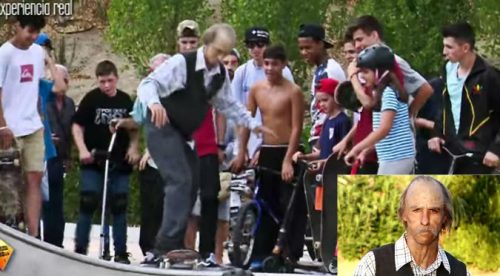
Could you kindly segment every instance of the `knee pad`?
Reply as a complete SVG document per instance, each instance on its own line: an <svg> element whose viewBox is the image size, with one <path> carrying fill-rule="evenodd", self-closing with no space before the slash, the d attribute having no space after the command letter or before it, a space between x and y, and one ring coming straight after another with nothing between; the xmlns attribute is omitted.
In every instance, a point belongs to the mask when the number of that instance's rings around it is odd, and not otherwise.
<svg viewBox="0 0 500 276"><path fill-rule="evenodd" d="M80 197L80 208L81 212L92 214L98 207L99 201L99 197L97 193L95 192L81 192Z"/></svg>
<svg viewBox="0 0 500 276"><path fill-rule="evenodd" d="M120 214L125 213L128 205L128 194L121 193L123 194L116 194L111 196L110 201L110 209L112 214Z"/></svg>

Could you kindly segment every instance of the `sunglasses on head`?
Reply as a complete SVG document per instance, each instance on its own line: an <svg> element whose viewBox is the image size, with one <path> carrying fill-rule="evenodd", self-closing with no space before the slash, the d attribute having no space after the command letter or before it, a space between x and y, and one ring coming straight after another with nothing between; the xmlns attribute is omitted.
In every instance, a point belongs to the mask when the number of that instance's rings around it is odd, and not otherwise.
<svg viewBox="0 0 500 276"><path fill-rule="evenodd" d="M268 44L264 42L249 42L245 44L248 49L252 49L256 47L261 48L265 47Z"/></svg>

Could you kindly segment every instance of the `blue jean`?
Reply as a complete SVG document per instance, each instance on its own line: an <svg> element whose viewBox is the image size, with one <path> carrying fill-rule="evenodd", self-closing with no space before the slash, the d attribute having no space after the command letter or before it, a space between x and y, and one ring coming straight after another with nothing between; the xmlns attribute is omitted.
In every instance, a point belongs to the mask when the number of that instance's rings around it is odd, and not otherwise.
<svg viewBox="0 0 500 276"><path fill-rule="evenodd" d="M87 195L95 196L99 198L99 202L102 203L102 193L104 178L104 172L91 169L82 169L80 172L80 196ZM80 210L80 215L77 225L75 243L77 250L84 251L80 253L86 253L89 242L89 237L93 214L98 207L94 209L90 208L83 208L81 203ZM128 197L129 187L129 174L120 172L110 172L109 177L109 181L107 187L108 200L106 206L108 211L113 209L113 201L116 196ZM127 231L126 208L118 212L112 211L113 217L112 221L114 246L115 250L115 254L124 254L127 250L126 244L127 236Z"/></svg>

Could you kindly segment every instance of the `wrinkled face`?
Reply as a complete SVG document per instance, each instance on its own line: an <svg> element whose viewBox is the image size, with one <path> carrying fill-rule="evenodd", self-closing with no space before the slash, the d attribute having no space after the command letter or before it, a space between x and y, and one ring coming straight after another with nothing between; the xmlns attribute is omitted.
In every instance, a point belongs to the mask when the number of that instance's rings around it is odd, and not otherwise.
<svg viewBox="0 0 500 276"><path fill-rule="evenodd" d="M217 37L214 42L208 45L206 45L205 54L205 59L208 67L209 66L214 66L222 62L225 57L230 54L232 50L234 45L224 37L220 36L222 37Z"/></svg>
<svg viewBox="0 0 500 276"><path fill-rule="evenodd" d="M282 77L282 72L286 64L285 62L278 59L269 58L265 58L264 61L264 71L268 80L270 81L274 81Z"/></svg>
<svg viewBox="0 0 500 276"><path fill-rule="evenodd" d="M411 187L409 188L406 197L405 206L403 213L402 218L406 225L407 237L409 239L413 239L417 244L424 245L429 245L438 240L439 234L444 227L446 221L446 217L444 209L444 201L442 193L438 185L422 181L413 183Z"/></svg>
<svg viewBox="0 0 500 276"><path fill-rule="evenodd" d="M261 62L263 59L263 54L266 49L267 45L267 43L263 42L247 42L246 45L247 49L248 49L250 57L255 60L259 62Z"/></svg>
<svg viewBox="0 0 500 276"><path fill-rule="evenodd" d="M99 89L103 92L108 95L112 95L115 93L117 86L118 77L112 73L108 75L98 76L97 78Z"/></svg>
<svg viewBox="0 0 500 276"><path fill-rule="evenodd" d="M370 87L374 87L376 83L377 79L376 80L376 75L375 71L370 69L364 68L360 68L359 72L359 76L365 81L365 84L363 85Z"/></svg>
<svg viewBox="0 0 500 276"><path fill-rule="evenodd" d="M357 29L353 34L354 45L358 53L364 49L375 44L377 44L381 42L379 38L378 34L375 30L370 33L366 33L361 29Z"/></svg>
<svg viewBox="0 0 500 276"><path fill-rule="evenodd" d="M197 37L181 37L177 39L178 48L180 53L185 53L193 51L197 49L198 48L199 38Z"/></svg>
<svg viewBox="0 0 500 276"><path fill-rule="evenodd" d="M315 41L314 39L306 37L299 37L298 40L298 45L301 56L304 58L307 63L314 65L319 58L323 49L323 45L322 45L321 41Z"/></svg>
<svg viewBox="0 0 500 276"><path fill-rule="evenodd" d="M356 59L357 55L357 53L354 44L350 42L346 42L348 43L344 43L343 50L344 57L348 63L350 63Z"/></svg>
<svg viewBox="0 0 500 276"><path fill-rule="evenodd" d="M327 114L331 113L334 109L336 105L335 100L334 102L334 97L329 94L322 92L316 92L315 95L318 106L320 110Z"/></svg>
<svg viewBox="0 0 500 276"><path fill-rule="evenodd" d="M236 56L232 54L230 54L223 58L223 63L225 67L228 72L231 79L233 78L235 70L236 70L239 65L239 64L238 60Z"/></svg>
<svg viewBox="0 0 500 276"><path fill-rule="evenodd" d="M451 37L447 37L443 39L443 54L445 58L452 62L457 62L461 60L465 55L467 53L470 51L470 45L467 43L462 43L456 40L455 38Z"/></svg>
<svg viewBox="0 0 500 276"><path fill-rule="evenodd" d="M31 46L37 38L40 33L40 30L36 29L31 26L28 25L23 28L21 26L18 21L15 25L16 31L16 37L19 42L24 46L27 47Z"/></svg>

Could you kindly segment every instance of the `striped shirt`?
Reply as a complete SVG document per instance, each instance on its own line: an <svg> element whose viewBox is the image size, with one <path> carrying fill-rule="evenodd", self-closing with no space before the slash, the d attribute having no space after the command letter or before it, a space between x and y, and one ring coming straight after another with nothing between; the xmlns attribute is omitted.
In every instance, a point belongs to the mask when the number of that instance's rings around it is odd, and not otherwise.
<svg viewBox="0 0 500 276"><path fill-rule="evenodd" d="M413 133L411 129L407 103L402 102L397 99L396 92L388 87L383 92L381 102L381 112L373 112L373 129L377 129L380 127L382 112L387 111L392 111L396 112L392 126L387 136L382 139L375 145L378 158L381 161L389 161L400 160L410 158L415 156L415 147Z"/></svg>
<svg viewBox="0 0 500 276"><path fill-rule="evenodd" d="M406 232L395 242L395 268L397 272L405 265L409 263L415 276L437 276L438 269L442 264L447 271L451 274L451 267L445 251L439 246L438 249L438 253L435 261L427 268L422 268L417 264L412 256L406 241ZM357 276L376 276L376 263L374 254L371 250L363 257L356 268L354 275ZM470 276L469 271L466 275Z"/></svg>

